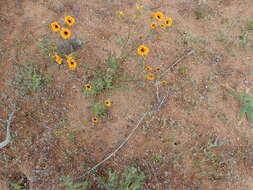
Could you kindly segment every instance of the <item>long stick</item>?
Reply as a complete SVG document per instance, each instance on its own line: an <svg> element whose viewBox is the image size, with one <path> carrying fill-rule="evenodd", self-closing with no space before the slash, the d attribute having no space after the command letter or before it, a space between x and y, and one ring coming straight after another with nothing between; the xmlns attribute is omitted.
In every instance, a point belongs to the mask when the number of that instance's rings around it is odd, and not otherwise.
<svg viewBox="0 0 253 190"><path fill-rule="evenodd" d="M10 115L9 113L9 117L6 123L6 137L4 141L0 143L0 149L3 148L9 144L11 140L10 130L10 126L14 116L15 111L14 109L11 113Z"/></svg>
<svg viewBox="0 0 253 190"><path fill-rule="evenodd" d="M126 138L119 146L117 149L116 149L111 153L104 159L100 162L90 169L84 174L76 178L79 179L85 176L90 173L90 172L94 170L104 163L117 153L128 141L135 132L139 127L141 123L144 119L146 117L147 113L144 113L142 117L139 120L137 124L132 130ZM165 100L168 96L169 93L167 93L163 98L158 107L156 111L155 109L156 112L160 110L161 106L163 105ZM153 116L151 120L154 118Z"/></svg>
<svg viewBox="0 0 253 190"><path fill-rule="evenodd" d="M97 168L112 157L113 156L126 144L129 139L134 133L146 116L146 114L144 114L138 122L135 128L133 128L131 132L127 137L120 145L120 146L111 153L104 159L100 162L90 169L83 175L78 177L77 179L79 179L85 176L89 173Z"/></svg>
<svg viewBox="0 0 253 190"><path fill-rule="evenodd" d="M190 51L181 57L177 60L170 66L162 73L161 72L161 76L170 71L179 63L184 59L189 56L195 53L195 50L190 50Z"/></svg>
<svg viewBox="0 0 253 190"><path fill-rule="evenodd" d="M105 158L97 164L82 175L78 176L77 179L82 179L80 178L84 177L92 171L99 167L100 166L108 160L118 152L128 141L135 132L139 127L141 123L144 119L146 117L147 113L144 113L142 117L139 120L137 124L132 130L123 142L111 153ZM163 74L169 71L185 58L190 55L194 53L196 51L192 50L180 58L167 69ZM165 99L168 97L169 93L169 87L168 90L166 94L160 102L159 105L155 111L156 112L158 112L163 104L165 103ZM154 116L150 119L153 120Z"/></svg>

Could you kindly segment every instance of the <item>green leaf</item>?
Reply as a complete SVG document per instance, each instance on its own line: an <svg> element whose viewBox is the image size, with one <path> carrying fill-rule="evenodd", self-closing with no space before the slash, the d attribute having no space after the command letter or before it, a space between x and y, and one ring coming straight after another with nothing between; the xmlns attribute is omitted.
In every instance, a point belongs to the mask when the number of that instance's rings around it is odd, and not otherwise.
<svg viewBox="0 0 253 190"><path fill-rule="evenodd" d="M236 92L232 89L231 88L227 88L227 91L235 97L239 99L240 100L242 100L242 96L241 96Z"/></svg>
<svg viewBox="0 0 253 190"><path fill-rule="evenodd" d="M232 94L232 95L240 100L241 104L240 110L239 113L239 118L242 118L244 114L245 113L247 117L247 120L251 122L253 122L253 99L248 95L250 94L245 94L242 96L240 95L232 89L231 88L227 88L227 91Z"/></svg>
<svg viewBox="0 0 253 190"><path fill-rule="evenodd" d="M246 111L246 107L241 107L240 111L239 112L239 118L242 118L244 114Z"/></svg>

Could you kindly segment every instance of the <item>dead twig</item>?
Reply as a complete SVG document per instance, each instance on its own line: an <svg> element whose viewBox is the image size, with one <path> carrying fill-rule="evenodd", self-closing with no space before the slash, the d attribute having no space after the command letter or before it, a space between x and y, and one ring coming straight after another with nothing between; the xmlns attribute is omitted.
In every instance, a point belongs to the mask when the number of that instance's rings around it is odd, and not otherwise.
<svg viewBox="0 0 253 190"><path fill-rule="evenodd" d="M159 82L156 82L155 84L156 88L156 92L157 102L160 102L159 89Z"/></svg>
<svg viewBox="0 0 253 190"><path fill-rule="evenodd" d="M132 130L123 142L111 153L105 158L97 164L82 175L78 176L77 179L80 179L84 177L97 168L103 164L116 154L128 141L139 127L140 125L147 115L148 112L145 112L140 119L139 119L137 124ZM150 112L158 112L162 106L165 102L165 101L168 96L169 92L169 88L168 87L168 91L156 109ZM154 119L154 115L151 119L152 120Z"/></svg>
<svg viewBox="0 0 253 190"><path fill-rule="evenodd" d="M133 135L136 130L140 125L142 121L143 121L147 114L144 114L138 122L135 128L133 128L129 135L126 138L118 147L119 148L117 148L104 159L100 162L90 169L83 175L78 177L78 179L79 179L85 176L90 173L90 172L94 170L104 163L117 153L128 141L131 136Z"/></svg>
<svg viewBox="0 0 253 190"><path fill-rule="evenodd" d="M13 110L9 115L9 117L7 121L6 122L6 137L4 141L0 143L0 149L3 148L9 144L11 140L10 129L11 123L14 117L14 114L16 110Z"/></svg>
<svg viewBox="0 0 253 190"><path fill-rule="evenodd" d="M195 53L195 50L190 50L189 52L185 54L177 60L170 66L162 73L161 72L161 76L162 76L166 73L170 71L179 63L184 59L189 56Z"/></svg>

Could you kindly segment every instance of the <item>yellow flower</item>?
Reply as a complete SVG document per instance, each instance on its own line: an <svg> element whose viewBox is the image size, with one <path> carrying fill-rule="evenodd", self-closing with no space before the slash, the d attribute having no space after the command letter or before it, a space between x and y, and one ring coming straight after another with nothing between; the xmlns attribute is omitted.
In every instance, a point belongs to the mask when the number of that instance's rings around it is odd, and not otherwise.
<svg viewBox="0 0 253 190"><path fill-rule="evenodd" d="M164 24L167 28L168 27L171 26L173 21L172 22L172 18L169 17L165 19Z"/></svg>
<svg viewBox="0 0 253 190"><path fill-rule="evenodd" d="M72 56L65 55L66 59L72 58Z"/></svg>
<svg viewBox="0 0 253 190"><path fill-rule="evenodd" d="M155 29L153 28L157 28L157 23L153 22L150 24L150 28Z"/></svg>
<svg viewBox="0 0 253 190"><path fill-rule="evenodd" d="M104 103L106 106L111 107L112 105L112 101L108 99L109 100L105 100Z"/></svg>
<svg viewBox="0 0 253 190"><path fill-rule="evenodd" d="M52 21L51 26L52 31L57 32L60 30L60 26L58 22L53 22Z"/></svg>
<svg viewBox="0 0 253 190"><path fill-rule="evenodd" d="M161 28L164 28L165 26L165 24L160 24Z"/></svg>
<svg viewBox="0 0 253 190"><path fill-rule="evenodd" d="M91 119L93 123L96 123L100 120L96 117L92 117Z"/></svg>
<svg viewBox="0 0 253 190"><path fill-rule="evenodd" d="M159 11L155 13L154 18L160 21L162 21L164 17L163 13Z"/></svg>
<svg viewBox="0 0 253 190"><path fill-rule="evenodd" d="M155 78L156 77L152 74L150 74L146 76L146 79L149 80L154 80Z"/></svg>
<svg viewBox="0 0 253 190"><path fill-rule="evenodd" d="M62 38L66 39L70 38L72 33L71 32L70 30L66 28L62 28L60 32L60 34L62 37Z"/></svg>
<svg viewBox="0 0 253 190"><path fill-rule="evenodd" d="M161 70L160 66L159 68L158 66L156 69L156 72L160 72Z"/></svg>
<svg viewBox="0 0 253 190"><path fill-rule="evenodd" d="M166 81L161 81L160 84L163 85L167 85L169 83Z"/></svg>
<svg viewBox="0 0 253 190"><path fill-rule="evenodd" d="M62 64L63 60L60 56L56 55L53 57L55 58L55 62L59 64Z"/></svg>
<svg viewBox="0 0 253 190"><path fill-rule="evenodd" d="M64 19L67 24L67 25L71 26L75 24L75 19L71 16L66 16L65 19Z"/></svg>
<svg viewBox="0 0 253 190"><path fill-rule="evenodd" d="M70 70L74 70L77 66L77 64L75 60L71 57L70 56L67 60L68 66Z"/></svg>
<svg viewBox="0 0 253 190"><path fill-rule="evenodd" d="M92 86L89 84L87 84L84 86L86 91L88 91L92 90Z"/></svg>
<svg viewBox="0 0 253 190"><path fill-rule="evenodd" d="M154 69L150 66L148 66L144 68L146 69L144 70L148 71L152 71Z"/></svg>
<svg viewBox="0 0 253 190"><path fill-rule="evenodd" d="M143 45L140 45L137 50L138 54L142 56L144 56L148 54L149 52L149 48Z"/></svg>
<svg viewBox="0 0 253 190"><path fill-rule="evenodd" d="M118 15L124 17L122 16L126 16L125 15L123 11L117 11L117 13Z"/></svg>

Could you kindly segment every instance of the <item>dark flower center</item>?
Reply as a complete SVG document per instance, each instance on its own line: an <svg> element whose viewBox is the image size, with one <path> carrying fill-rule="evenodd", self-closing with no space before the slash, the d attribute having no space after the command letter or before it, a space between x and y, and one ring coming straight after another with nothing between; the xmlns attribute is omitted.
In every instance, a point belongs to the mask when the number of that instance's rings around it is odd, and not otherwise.
<svg viewBox="0 0 253 190"><path fill-rule="evenodd" d="M160 15L159 15L156 17L160 19Z"/></svg>
<svg viewBox="0 0 253 190"><path fill-rule="evenodd" d="M55 25L55 28L58 28L58 25Z"/></svg>
<svg viewBox="0 0 253 190"><path fill-rule="evenodd" d="M71 23L71 20L68 20L69 23Z"/></svg>
<svg viewBox="0 0 253 190"><path fill-rule="evenodd" d="M73 63L75 62L71 62L71 65L75 64Z"/></svg>
<svg viewBox="0 0 253 190"><path fill-rule="evenodd" d="M145 52L145 49L143 48L141 48L141 52Z"/></svg>
<svg viewBox="0 0 253 190"><path fill-rule="evenodd" d="M63 33L66 35L68 35L68 32L66 31Z"/></svg>

